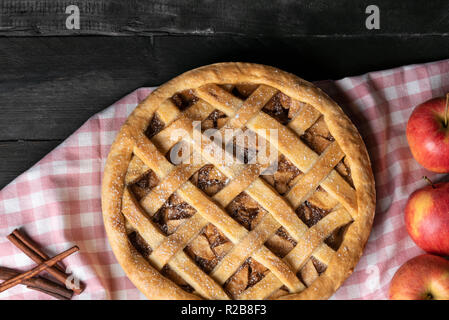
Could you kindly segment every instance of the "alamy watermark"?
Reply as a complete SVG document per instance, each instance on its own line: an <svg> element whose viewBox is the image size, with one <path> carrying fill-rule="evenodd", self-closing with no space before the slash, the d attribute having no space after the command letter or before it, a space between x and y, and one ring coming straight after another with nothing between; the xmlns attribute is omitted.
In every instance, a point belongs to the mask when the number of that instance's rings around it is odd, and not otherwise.
<svg viewBox="0 0 449 320"><path fill-rule="evenodd" d="M212 163L217 166L232 166L236 164L258 164L264 168L262 175L272 174L277 171L277 161L278 133L278 129L258 129L254 130L228 129L220 130L213 128L207 129L202 132L200 121L194 121L193 124L194 129L191 137L186 130L179 128L172 131L170 135L170 140L176 143L169 153L169 159L174 165L185 164L200 165L205 157L206 162ZM182 139L189 136L192 143L185 143Z"/></svg>
<svg viewBox="0 0 449 320"><path fill-rule="evenodd" d="M80 28L80 11L78 6L74 5L70 5L66 7L65 13L70 15L66 18L65 24L67 29L70 30L74 30L72 29L79 30Z"/></svg>
<svg viewBox="0 0 449 320"><path fill-rule="evenodd" d="M369 30L371 30L376 29L376 30L380 29L380 10L378 6L376 5L370 5L366 7L365 13L370 15L366 18L365 23L365 27Z"/></svg>
<svg viewBox="0 0 449 320"><path fill-rule="evenodd" d="M72 290L78 290L81 288L80 285L80 281L73 273L70 267L68 266L66 269L65 273L70 275L66 278L65 284L66 288Z"/></svg>

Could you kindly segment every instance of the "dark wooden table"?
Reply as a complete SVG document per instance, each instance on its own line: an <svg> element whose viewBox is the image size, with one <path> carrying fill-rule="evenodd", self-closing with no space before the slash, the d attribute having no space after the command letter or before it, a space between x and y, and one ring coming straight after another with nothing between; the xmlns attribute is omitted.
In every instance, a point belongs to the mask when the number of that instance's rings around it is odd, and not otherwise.
<svg viewBox="0 0 449 320"><path fill-rule="evenodd" d="M308 1L279 0L273 1L231 0L111 1L0 0L0 189L55 147L92 115L138 87L158 85L186 70L206 64L223 61L247 61L268 64L287 70L309 80L334 79L402 65L443 59L449 57L449 4L448 0L426 1L397 1L375 0L380 12L380 29L366 29L365 21L369 15L364 10L374 1L356 0L326 1L322 0ZM67 30L65 22L68 16L65 11L70 4L76 4L80 11L80 29Z"/></svg>

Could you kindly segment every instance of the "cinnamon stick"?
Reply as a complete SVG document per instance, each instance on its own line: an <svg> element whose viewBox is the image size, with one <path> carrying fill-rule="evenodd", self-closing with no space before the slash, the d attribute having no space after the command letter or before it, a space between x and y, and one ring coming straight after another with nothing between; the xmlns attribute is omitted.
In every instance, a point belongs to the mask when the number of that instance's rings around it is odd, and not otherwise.
<svg viewBox="0 0 449 320"><path fill-rule="evenodd" d="M55 282L40 276L35 276L35 277L22 281L21 285L26 285L27 288L43 292L56 298L66 300L71 299L73 292L65 287ZM16 276L21 273L16 270L4 267L0 267L0 280L7 280Z"/></svg>
<svg viewBox="0 0 449 320"><path fill-rule="evenodd" d="M75 246L59 254L48 260L43 262L34 268L26 272L9 279L0 284L0 292L2 292L21 283L25 280L30 279L44 270L52 266L61 260L79 250L78 246Z"/></svg>
<svg viewBox="0 0 449 320"><path fill-rule="evenodd" d="M43 260L48 260L49 256L42 251L37 244L24 233L19 230L20 229L15 229L12 233L15 237L19 239L25 246L29 248L29 250L39 257ZM61 272L65 272L64 268L58 264L51 268L58 268ZM37 261L33 259L31 259L37 263L41 263Z"/></svg>
<svg viewBox="0 0 449 320"><path fill-rule="evenodd" d="M69 300L72 299L65 296L60 295L54 292L48 291L39 287L27 286L27 288L37 291L39 291L48 295L52 296L57 299L60 300Z"/></svg>
<svg viewBox="0 0 449 320"><path fill-rule="evenodd" d="M41 263L49 259L49 256L44 253L31 239L17 229L15 229L11 234L7 236L8 240L21 250L35 262L37 263ZM61 267L57 268L56 266L47 269L47 271L59 281L65 285L67 279L70 275L64 272ZM79 283L79 288L73 288L73 292L76 294L80 294L85 289L85 285L83 283Z"/></svg>

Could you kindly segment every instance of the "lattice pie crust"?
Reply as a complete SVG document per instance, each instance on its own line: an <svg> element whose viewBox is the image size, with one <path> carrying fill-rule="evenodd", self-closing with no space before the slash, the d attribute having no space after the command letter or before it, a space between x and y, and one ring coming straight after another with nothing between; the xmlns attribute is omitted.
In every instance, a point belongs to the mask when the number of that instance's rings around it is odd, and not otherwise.
<svg viewBox="0 0 449 320"><path fill-rule="evenodd" d="M129 278L149 299L319 299L328 298L351 273L361 255L371 229L375 206L374 181L366 148L355 127L337 104L315 86L293 75L271 67L246 63L221 63L203 67L184 73L161 86L136 108L122 127L111 148L103 178L102 203L105 227L114 253ZM201 121L202 128L253 130L277 129L276 155L278 170L270 175L260 175L266 166L246 160L230 164L218 163L208 152L207 143L193 144L194 121ZM174 165L166 155L179 143L192 144L192 152L202 155L200 163ZM274 142L268 131L256 131L269 143ZM175 139L171 138L173 131L182 128L186 134ZM246 152L250 153L251 146L241 146Z"/></svg>

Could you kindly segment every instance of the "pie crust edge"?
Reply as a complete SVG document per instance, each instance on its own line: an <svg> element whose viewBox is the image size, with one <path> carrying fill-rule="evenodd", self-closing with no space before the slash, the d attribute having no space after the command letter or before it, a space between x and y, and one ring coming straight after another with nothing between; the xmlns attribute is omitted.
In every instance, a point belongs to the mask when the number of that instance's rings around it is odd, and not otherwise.
<svg viewBox="0 0 449 320"><path fill-rule="evenodd" d="M102 208L105 227L110 244L117 259L128 277L142 293L151 299L200 299L197 295L186 292L156 270L137 251L128 240L125 228L125 221L121 211L121 205L125 184L125 177L133 151L133 143L129 133L130 128L143 133L151 120L151 116L164 100L185 89L193 89L208 83L221 84L247 82L267 85L277 89L294 99L310 104L322 114L329 130L348 159L357 196L357 215L346 231L344 239L328 266L327 270L307 288L301 292L282 296L281 299L328 299L352 272L362 254L370 233L374 216L376 202L374 179L367 150L358 131L340 107L321 90L310 83L294 75L269 66L249 63L229 62L209 65L188 71L169 81L154 91L134 110L118 133L112 145L107 159L102 182Z"/></svg>

